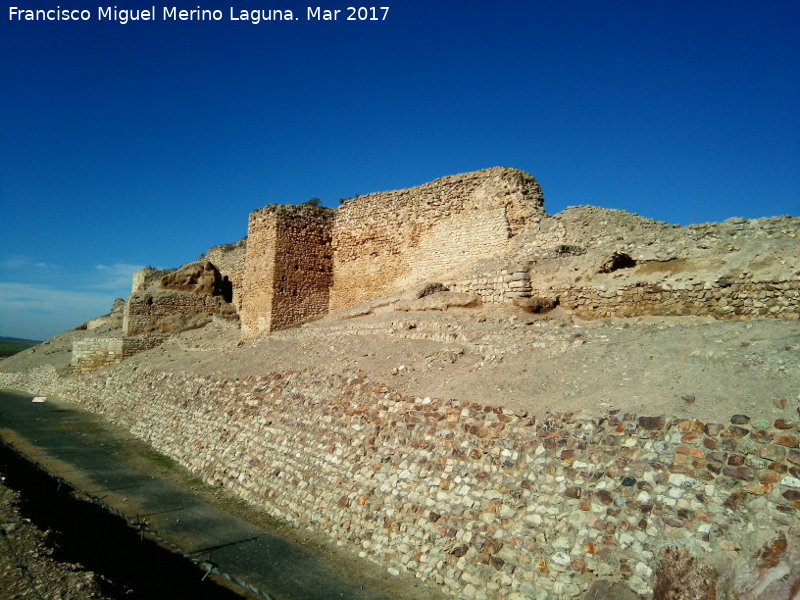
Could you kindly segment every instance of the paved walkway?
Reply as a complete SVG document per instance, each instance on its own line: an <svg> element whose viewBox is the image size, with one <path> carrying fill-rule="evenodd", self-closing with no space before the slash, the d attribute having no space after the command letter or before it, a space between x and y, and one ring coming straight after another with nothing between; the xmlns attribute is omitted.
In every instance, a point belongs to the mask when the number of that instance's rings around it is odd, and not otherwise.
<svg viewBox="0 0 800 600"><path fill-rule="evenodd" d="M319 556L302 546L289 542L228 513L192 493L181 477L165 469L147 468L148 462L141 459L141 443L107 426L95 416L72 405L49 399L43 403L31 403L32 396L6 391L0 392L0 438L28 454L34 454L52 472L124 513L131 519L147 519L152 529L190 554L198 555L216 564L220 569L280 600L390 600L389 596L363 587L337 572Z"/></svg>

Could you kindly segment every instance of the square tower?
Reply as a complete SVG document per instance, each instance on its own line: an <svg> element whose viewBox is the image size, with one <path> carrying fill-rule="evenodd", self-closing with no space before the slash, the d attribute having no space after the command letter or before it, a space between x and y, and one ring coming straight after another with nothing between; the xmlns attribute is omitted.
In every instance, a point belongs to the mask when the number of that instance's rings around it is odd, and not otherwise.
<svg viewBox="0 0 800 600"><path fill-rule="evenodd" d="M241 319L242 336L250 337L287 327L328 313L329 293L333 280L333 257L332 246L333 210L308 204L296 206L272 205L251 213L249 220L245 273L243 283Z"/></svg>

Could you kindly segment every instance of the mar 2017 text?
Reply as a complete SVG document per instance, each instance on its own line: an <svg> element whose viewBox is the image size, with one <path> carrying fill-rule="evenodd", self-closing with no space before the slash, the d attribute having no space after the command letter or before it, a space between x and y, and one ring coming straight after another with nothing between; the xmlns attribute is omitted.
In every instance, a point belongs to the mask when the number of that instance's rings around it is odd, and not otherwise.
<svg viewBox="0 0 800 600"><path fill-rule="evenodd" d="M123 25L134 22L161 21L221 21L244 22L255 24L280 21L357 22L379 22L388 20L390 6L347 6L340 8L327 8L320 6L307 6L303 12L289 9L240 9L230 5L229 10L196 8L186 9L175 6L166 6L129 9L116 6L98 6L96 10L66 8L59 5L53 8L33 9L10 6L8 10L8 20L20 22L43 21L60 21L64 22L85 21L115 22Z"/></svg>

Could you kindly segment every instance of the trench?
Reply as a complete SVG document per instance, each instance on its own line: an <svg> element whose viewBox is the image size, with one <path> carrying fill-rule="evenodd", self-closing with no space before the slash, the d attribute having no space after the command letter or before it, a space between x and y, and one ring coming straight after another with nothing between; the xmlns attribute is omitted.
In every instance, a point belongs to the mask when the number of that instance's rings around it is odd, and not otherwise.
<svg viewBox="0 0 800 600"><path fill-rule="evenodd" d="M179 600L201 598L250 598L276 600L390 600L394 598L419 598L416 582L411 591L398 594L398 582L388 583L384 569L368 570L343 558L331 561L328 554L316 552L316 548L282 537L278 529L270 531L243 516L234 515L202 496L171 467L162 466L145 445L79 408L49 398L46 403L32 403L29 395L4 390L0 392L0 432L9 431L8 446L0 433L0 472L7 477L5 484L21 493L21 511L42 530L58 531L59 560L80 564L126 588L116 597ZM56 463L54 476L22 454L27 446ZM154 587L134 595L126 590L138 590L154 581ZM215 593L208 584L215 580L221 584ZM224 585L244 595L231 595ZM153 556L139 553L146 548Z"/></svg>
<svg viewBox="0 0 800 600"><path fill-rule="evenodd" d="M3 484L20 493L19 512L41 530L53 532L48 541L54 551L51 558L61 562L78 563L88 570L103 576L98 582L102 592L111 598L137 600L173 600L183 598L210 600L240 600L245 597L219 584L191 562L172 552L128 525L123 519L76 494L73 488L38 467L5 443L0 443L0 472L5 478Z"/></svg>

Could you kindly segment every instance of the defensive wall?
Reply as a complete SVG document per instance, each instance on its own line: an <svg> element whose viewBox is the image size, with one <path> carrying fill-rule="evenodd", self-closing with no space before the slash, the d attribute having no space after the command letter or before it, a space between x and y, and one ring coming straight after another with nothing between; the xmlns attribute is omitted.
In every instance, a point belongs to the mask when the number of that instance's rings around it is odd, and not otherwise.
<svg viewBox="0 0 800 600"><path fill-rule="evenodd" d="M749 278L724 278L713 281L690 281L678 283L654 283L640 282L587 285L541 285L528 269L512 268L491 272L476 273L466 278L444 283L452 291L476 295L485 303L511 303L525 299L550 300L570 311L573 315L587 320L612 317L661 316L710 316L718 319L739 320L758 318L800 319L800 280L779 278L769 281L754 281Z"/></svg>
<svg viewBox="0 0 800 600"><path fill-rule="evenodd" d="M204 326L216 316L228 319L237 319L235 307L222 295L224 291L223 278L214 265L207 260L185 266L178 270L156 270L148 267L133 275L132 293L122 307L122 336L86 338L72 341L71 369L75 374L87 373L110 367L135 354L160 345L171 334ZM106 321L106 317L87 323L87 330L103 325ZM114 310L121 310L116 303Z"/></svg>
<svg viewBox="0 0 800 600"><path fill-rule="evenodd" d="M214 316L237 319L236 309L232 302L232 285L227 275L223 275L215 265L206 259L185 265L178 270L160 271L145 269L134 275L132 293L125 305L123 315L123 331L126 336L139 336L153 333L170 334L205 325Z"/></svg>
<svg viewBox="0 0 800 600"><path fill-rule="evenodd" d="M232 289L232 296L231 301L237 312L240 312L243 299L241 293L245 268L246 248L246 237L238 242L233 244L228 244L211 248L202 256L201 260L208 261L214 264L222 275L228 277L231 283Z"/></svg>
<svg viewBox="0 0 800 600"><path fill-rule="evenodd" d="M167 336L151 335L137 337L116 337L88 338L72 341L72 351L71 366L74 373L79 374L89 373L109 367L119 363L123 360L140 352L156 347L164 342Z"/></svg>
<svg viewBox="0 0 800 600"><path fill-rule="evenodd" d="M252 213L249 218L247 251L242 286L241 328L244 335L252 335L277 329L328 313L329 295L333 280L333 253L331 243L334 210L308 205L294 206L270 206Z"/></svg>
<svg viewBox="0 0 800 600"><path fill-rule="evenodd" d="M417 283L433 280L442 274L480 259L499 255L508 249L510 241L526 227L545 217L543 196L539 184L527 173L511 169L494 168L445 178L415 188L366 195L344 203L338 210L333 224L334 280L330 301L330 311L346 308L370 298L396 291Z"/></svg>
<svg viewBox="0 0 800 600"><path fill-rule="evenodd" d="M532 176L514 169L494 168L482 171L447 177L414 188L370 194L347 201L336 210L304 205L294 207L270 206L252 213L249 220L246 263L242 286L243 303L240 314L243 335L249 336L278 329L434 278L439 274L484 258L500 255L508 249L510 240L545 215L541 188Z"/></svg>
<svg viewBox="0 0 800 600"><path fill-rule="evenodd" d="M187 292L156 293L146 292L139 292L130 296L124 310L123 327L126 336L138 336L153 333L175 333L183 329L178 321L199 317L205 318L202 325L211 320L211 314L232 319L236 318L235 308L221 297L204 294L195 294Z"/></svg>
<svg viewBox="0 0 800 600"><path fill-rule="evenodd" d="M714 422L613 412L597 416L555 414L542 417L472 403L403 396L366 380L301 373L276 373L242 380L149 371L123 364L101 374L59 379L50 366L21 374L0 373L0 386L61 397L117 422L212 485L227 487L257 508L296 525L313 529L385 566L390 574L406 573L436 584L450 597L467 600L557 600L581 597L599 577L620 581L644 597L700 599L745 598L756 592L783 599L798 582L796 564L800 557L800 429L796 422L731 415Z"/></svg>
<svg viewBox="0 0 800 600"><path fill-rule="evenodd" d="M728 319L763 318L800 319L800 278L788 267L763 267L770 262L788 265L796 263L796 238L800 232L797 220L780 218L707 224L682 228L618 211L578 206L552 218L545 214L541 189L532 176L513 169L495 168L443 178L415 188L370 194L346 201L336 210L307 205L266 207L250 214L245 265L238 294L241 299L240 316L244 337L270 332L425 282L440 282L453 291L476 295L483 303L518 303L522 300L559 304L580 318L697 315ZM751 263L736 265L737 236L747 237ZM692 263L693 277L672 277L671 268ZM497 262L488 272L479 265ZM707 265L719 266L718 272L709 271ZM598 261L588 273L587 262ZM782 240L777 247L768 240ZM732 260L724 255L726 245Z"/></svg>

